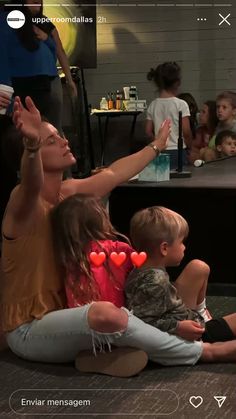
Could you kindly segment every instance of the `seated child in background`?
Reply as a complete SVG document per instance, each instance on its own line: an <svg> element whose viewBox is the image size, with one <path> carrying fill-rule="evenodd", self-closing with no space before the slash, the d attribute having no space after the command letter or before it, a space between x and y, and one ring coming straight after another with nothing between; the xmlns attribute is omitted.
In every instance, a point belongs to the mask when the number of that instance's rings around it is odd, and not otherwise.
<svg viewBox="0 0 236 419"><path fill-rule="evenodd" d="M211 138L214 134L218 123L218 120L216 112L216 102L209 100L204 103L200 111L199 118L199 124L200 124L196 130L195 137L193 138L192 145L189 156L190 163L195 163L193 162L201 157L200 153L203 148L207 147L209 142Z"/></svg>
<svg viewBox="0 0 236 419"><path fill-rule="evenodd" d="M223 131L219 132L215 138L215 149L212 149L208 147L204 150L204 153L202 150L201 156L204 161L210 161L226 157L228 157L236 155L236 133L233 132L228 130Z"/></svg>
<svg viewBox="0 0 236 419"><path fill-rule="evenodd" d="M99 199L93 197L77 194L62 201L58 206L53 208L51 216L55 254L62 269L65 280L65 286L67 298L67 304L69 308L75 307L89 303L93 301L108 301L119 307L124 306L124 283L133 266L129 256L133 250L127 242L128 239L117 232L110 223L109 216ZM106 256L106 260L99 267L90 261L90 252L104 252ZM126 256L125 262L119 267L114 264L109 257L112 252L125 252ZM118 241L118 237L122 237L127 241L125 242Z"/></svg>
<svg viewBox="0 0 236 419"><path fill-rule="evenodd" d="M179 111L182 111L182 121L184 142L183 149L184 147L183 159L184 163L187 163L186 154L186 146L190 147L191 145L192 137L189 118L190 114L188 104L184 101L176 97L181 83L181 71L179 65L174 62L167 62L158 66L155 70L151 69L147 76L148 80L153 80L159 91L159 97L152 101L147 110L146 133L151 142L161 126L163 119L169 118L172 122L171 127L171 131L165 152L170 155L170 168L177 168L178 154L177 150L178 146L178 135L179 131L178 127L179 121Z"/></svg>
<svg viewBox="0 0 236 419"><path fill-rule="evenodd" d="M210 269L207 264L199 260L193 260L184 269L174 285L170 282L166 267L179 265L184 256L185 247L183 241L188 233L188 225L185 219L175 212L163 207L154 206L137 212L131 220L131 239L137 251L145 251L147 255L147 260L141 268L135 269L129 274L125 290L127 307L137 316L147 323L169 333L174 334L188 340L194 340L201 339L207 342L234 340L236 333L236 314L212 320L205 307L205 297Z"/></svg>
<svg viewBox="0 0 236 419"><path fill-rule="evenodd" d="M192 135L192 138L195 138L196 131L198 124L197 116L198 112L199 112L197 103L195 99L192 95L191 93L185 92L183 93L182 93L177 96L178 98L183 100L188 104L190 112L190 117L189 119L190 123L190 127Z"/></svg>
<svg viewBox="0 0 236 419"><path fill-rule="evenodd" d="M232 131L236 133L236 93L231 91L225 91L217 96L216 101L217 111L217 115L219 122L216 128L215 135L224 130L228 130ZM209 143L209 147L214 149L215 143L215 137L213 136Z"/></svg>

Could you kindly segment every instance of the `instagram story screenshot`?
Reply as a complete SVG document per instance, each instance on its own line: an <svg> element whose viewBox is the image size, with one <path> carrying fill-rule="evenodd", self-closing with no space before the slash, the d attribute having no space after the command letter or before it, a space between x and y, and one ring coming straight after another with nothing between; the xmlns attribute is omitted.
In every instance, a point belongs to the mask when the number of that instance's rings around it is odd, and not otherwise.
<svg viewBox="0 0 236 419"><path fill-rule="evenodd" d="M232 0L23 0L0 0L0 372L0 419L39 418L161 418L182 419L197 418L234 419L236 415L235 387L236 381L236 270L235 246L236 226L236 3Z"/></svg>

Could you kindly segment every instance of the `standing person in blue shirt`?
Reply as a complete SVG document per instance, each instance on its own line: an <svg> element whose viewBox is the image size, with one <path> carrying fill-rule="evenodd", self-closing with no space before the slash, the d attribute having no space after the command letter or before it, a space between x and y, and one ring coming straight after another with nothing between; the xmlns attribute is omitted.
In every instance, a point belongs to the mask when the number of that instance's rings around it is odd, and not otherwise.
<svg viewBox="0 0 236 419"><path fill-rule="evenodd" d="M33 98L40 112L62 133L62 90L60 81L57 71L56 62L58 58L67 78L68 83L71 87L74 95L77 91L71 76L68 61L64 51L57 31L55 27L51 22L47 22L39 27L33 24L32 17L37 16L43 17L42 10L44 6L37 1L37 5L33 5L37 0L26 0L24 3L30 4L31 6L24 5L20 6L5 7L5 12L1 13L0 20L0 48L2 57L0 71L0 83L11 85L14 89L15 95L19 95L24 103L25 96L29 95ZM8 26L6 19L7 15L12 10L21 10L25 16L25 23L20 29L13 29ZM10 3L14 4L16 2L12 1Z"/></svg>

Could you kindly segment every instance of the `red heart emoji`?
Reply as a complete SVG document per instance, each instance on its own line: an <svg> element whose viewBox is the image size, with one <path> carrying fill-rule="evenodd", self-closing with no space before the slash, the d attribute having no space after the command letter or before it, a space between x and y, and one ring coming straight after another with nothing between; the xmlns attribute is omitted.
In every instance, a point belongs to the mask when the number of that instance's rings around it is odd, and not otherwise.
<svg viewBox="0 0 236 419"><path fill-rule="evenodd" d="M146 252L142 252L138 253L136 252L132 252L131 254L131 258L133 265L136 265L134 266L138 267L142 266L145 261L146 261L147 257L147 256Z"/></svg>
<svg viewBox="0 0 236 419"><path fill-rule="evenodd" d="M120 252L118 255L117 252L112 252L109 257L116 266L119 267L124 263L126 259L126 255L125 252Z"/></svg>
<svg viewBox="0 0 236 419"><path fill-rule="evenodd" d="M90 260L98 267L102 265L106 258L106 256L104 252L97 253L95 252L91 252L89 255Z"/></svg>

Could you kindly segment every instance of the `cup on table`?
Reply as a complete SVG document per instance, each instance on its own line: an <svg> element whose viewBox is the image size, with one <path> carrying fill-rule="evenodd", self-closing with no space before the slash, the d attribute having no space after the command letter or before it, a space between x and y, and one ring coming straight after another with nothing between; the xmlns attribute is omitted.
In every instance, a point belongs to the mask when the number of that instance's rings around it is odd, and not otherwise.
<svg viewBox="0 0 236 419"><path fill-rule="evenodd" d="M125 100L129 100L130 99L129 90L130 92L130 87L123 87L124 94L124 98Z"/></svg>
<svg viewBox="0 0 236 419"><path fill-rule="evenodd" d="M1 93L9 99L9 105L11 100L11 99L14 92L14 89L10 86L2 84L0 84L0 114L2 115L6 114L7 108L8 106L2 108L3 105L1 105Z"/></svg>

